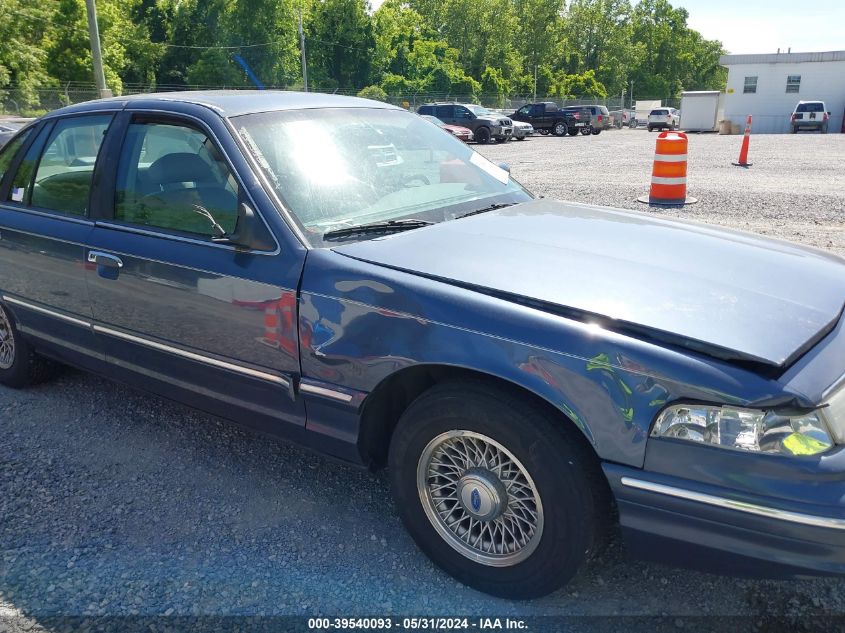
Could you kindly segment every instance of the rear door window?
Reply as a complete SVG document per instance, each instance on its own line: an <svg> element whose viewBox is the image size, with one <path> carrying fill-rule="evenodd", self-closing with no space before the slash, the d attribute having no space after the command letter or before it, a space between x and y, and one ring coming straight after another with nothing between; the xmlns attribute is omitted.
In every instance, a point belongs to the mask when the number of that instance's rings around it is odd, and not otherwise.
<svg viewBox="0 0 845 633"><path fill-rule="evenodd" d="M450 119L454 118L454 109L455 109L453 105L440 105L436 107L436 112L435 116L441 120Z"/></svg>
<svg viewBox="0 0 845 633"><path fill-rule="evenodd" d="M205 213L209 213L215 222L227 233L234 232L237 219L239 188L236 180L222 154L204 132L192 126L169 122L134 122L129 125L118 165L114 219L122 222L208 238L218 234L211 219Z"/></svg>
<svg viewBox="0 0 845 633"><path fill-rule="evenodd" d="M83 217L87 212L95 163L106 131L111 120L112 115L99 115L63 119L58 121L53 128L38 162L31 184L25 184L24 196L29 195L31 206ZM21 197L19 189L16 196ZM12 194L16 194L14 186Z"/></svg>

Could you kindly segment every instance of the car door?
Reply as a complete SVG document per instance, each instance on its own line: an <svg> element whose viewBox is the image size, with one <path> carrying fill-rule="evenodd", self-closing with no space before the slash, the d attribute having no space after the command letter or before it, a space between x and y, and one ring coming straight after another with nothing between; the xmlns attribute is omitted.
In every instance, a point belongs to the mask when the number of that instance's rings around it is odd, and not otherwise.
<svg viewBox="0 0 845 633"><path fill-rule="evenodd" d="M244 182L257 182L252 174L237 174L229 157L237 148L225 127L219 128L228 143L228 151L221 146L218 134L204 121L181 115L124 111L110 144L114 167L97 200L97 220L86 249L88 287L97 334L103 341L107 357L119 376L198 407L273 432L304 426L304 405L293 397L299 365L295 291L304 261L304 250L282 252ZM214 241L213 219L228 235L235 231L239 204L254 210L269 247L258 250L246 250Z"/></svg>
<svg viewBox="0 0 845 633"><path fill-rule="evenodd" d="M456 124L455 105L445 104L447 105L438 105L435 109L435 116L445 123L455 125Z"/></svg>
<svg viewBox="0 0 845 633"><path fill-rule="evenodd" d="M95 166L105 134L114 116L110 111L47 120L12 142L18 151L0 189L0 280L3 302L13 311L20 330L38 339L39 350L75 364L91 367L99 367L104 357L91 328L92 315L84 274L84 245L94 226L88 215Z"/></svg>

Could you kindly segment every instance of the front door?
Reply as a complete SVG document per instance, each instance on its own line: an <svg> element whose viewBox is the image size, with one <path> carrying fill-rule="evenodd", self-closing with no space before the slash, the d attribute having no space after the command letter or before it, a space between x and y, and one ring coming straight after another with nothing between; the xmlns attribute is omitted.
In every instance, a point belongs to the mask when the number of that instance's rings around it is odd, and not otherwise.
<svg viewBox="0 0 845 633"><path fill-rule="evenodd" d="M126 112L121 115L122 134L112 193L100 200L99 218L87 245L88 283L97 334L103 339L108 359L122 377L207 410L275 433L289 424L304 426L304 407L292 397L299 364L296 318L296 288L302 265L301 255L271 251L243 251L211 241L218 232L206 212L227 234L234 231L239 203L255 206L208 127L194 119Z"/></svg>

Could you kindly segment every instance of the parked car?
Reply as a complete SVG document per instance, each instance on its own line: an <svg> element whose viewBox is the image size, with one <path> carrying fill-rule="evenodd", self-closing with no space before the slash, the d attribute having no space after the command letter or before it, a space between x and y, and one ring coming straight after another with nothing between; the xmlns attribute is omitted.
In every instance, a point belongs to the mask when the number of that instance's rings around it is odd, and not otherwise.
<svg viewBox="0 0 845 633"><path fill-rule="evenodd" d="M665 107L653 109L649 114L647 126L649 131L665 129L674 130L678 128L680 120L680 112L674 108Z"/></svg>
<svg viewBox="0 0 845 633"><path fill-rule="evenodd" d="M534 129L545 135L551 133L557 136L564 136L568 134L572 136L577 135L578 131L590 126L590 114L588 110L571 111L559 108L554 102L539 102L524 105L510 116L512 120L530 123Z"/></svg>
<svg viewBox="0 0 845 633"><path fill-rule="evenodd" d="M791 116L791 131L794 135L800 129L817 130L824 135L828 132L830 114L827 110L824 101L799 101L794 110Z"/></svg>
<svg viewBox="0 0 845 633"><path fill-rule="evenodd" d="M579 112L585 110L589 111L591 118L590 120L589 131L582 129L580 133L598 135L603 131L609 129L612 125L612 118L607 108L602 105L587 105L585 106L567 106L563 109L575 112Z"/></svg>
<svg viewBox="0 0 845 633"><path fill-rule="evenodd" d="M512 139L523 141L528 137L533 135L535 130L530 123L512 119L511 118L513 130ZM510 115L500 110L494 110L495 113L502 116L510 118Z"/></svg>
<svg viewBox="0 0 845 633"><path fill-rule="evenodd" d="M486 144L493 140L500 143L508 140L513 133L512 122L507 118L496 114L479 105L450 103L434 103L420 106L418 110L418 114L435 116L445 123L465 127L471 129L475 141L481 144Z"/></svg>
<svg viewBox="0 0 845 633"><path fill-rule="evenodd" d="M445 123L436 117L429 115L421 115L422 118L440 127L462 141L467 142L473 140L473 135L471 130L462 126L450 125Z"/></svg>
<svg viewBox="0 0 845 633"><path fill-rule="evenodd" d="M402 521L423 552L462 583L496 595L527 599L560 588L597 551L617 515L630 553L747 574L844 574L845 566L845 324L845 264L833 254L763 237L660 217L534 197L498 166L410 112L368 100L312 93L237 91L126 96L74 105L45 115L0 150L0 383L18 388L44 378L47 359L66 362L365 467L389 466L390 488Z"/></svg>
<svg viewBox="0 0 845 633"><path fill-rule="evenodd" d="M0 147L6 144L17 132L20 128L22 126L17 124L11 123L7 123L3 122L5 123L0 123Z"/></svg>

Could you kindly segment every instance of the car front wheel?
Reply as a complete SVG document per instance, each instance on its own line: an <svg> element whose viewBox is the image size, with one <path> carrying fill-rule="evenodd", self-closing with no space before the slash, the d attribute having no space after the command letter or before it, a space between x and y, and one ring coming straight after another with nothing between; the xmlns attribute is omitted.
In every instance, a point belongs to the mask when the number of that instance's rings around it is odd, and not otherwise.
<svg viewBox="0 0 845 633"><path fill-rule="evenodd" d="M475 382L436 386L418 398L402 415L391 441L389 460L392 493L401 519L418 545L433 561L464 584L494 595L515 599L535 598L552 592L570 580L601 541L606 486L597 461L576 430L562 427L566 420L555 421L532 401Z"/></svg>
<svg viewBox="0 0 845 633"><path fill-rule="evenodd" d="M479 127L474 133L475 139L477 143L482 144L488 144L491 138L491 134L489 129L485 127Z"/></svg>

